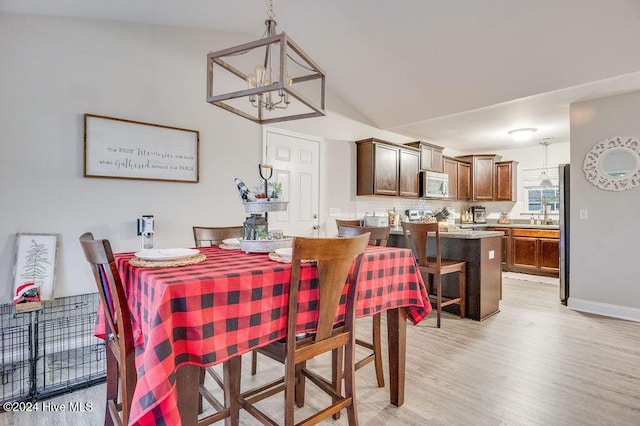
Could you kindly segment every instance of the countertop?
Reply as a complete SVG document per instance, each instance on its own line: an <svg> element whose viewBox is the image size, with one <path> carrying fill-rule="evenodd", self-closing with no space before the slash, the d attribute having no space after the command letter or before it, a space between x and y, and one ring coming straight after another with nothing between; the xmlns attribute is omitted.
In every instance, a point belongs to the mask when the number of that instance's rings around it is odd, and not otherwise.
<svg viewBox="0 0 640 426"><path fill-rule="evenodd" d="M527 223L513 223L507 224L489 223L484 224L457 224L463 229L474 229L492 227L514 228L529 229L539 229L558 230L560 225L534 225Z"/></svg>
<svg viewBox="0 0 640 426"><path fill-rule="evenodd" d="M440 237L443 238L470 239L478 239L494 237L500 237L505 234L501 231L481 231L469 229L456 229L458 230L446 231L440 231ZM393 235L398 235L402 236L403 232L401 227L391 227L390 234Z"/></svg>

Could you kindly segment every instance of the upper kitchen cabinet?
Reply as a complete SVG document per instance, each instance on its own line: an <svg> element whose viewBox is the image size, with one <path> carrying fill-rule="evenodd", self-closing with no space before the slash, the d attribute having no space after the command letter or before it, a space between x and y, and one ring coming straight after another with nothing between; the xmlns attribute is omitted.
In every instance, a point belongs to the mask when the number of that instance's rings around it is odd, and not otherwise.
<svg viewBox="0 0 640 426"><path fill-rule="evenodd" d="M470 199L470 164L450 157L443 157L443 163L444 173L448 175L449 181L449 199L466 201Z"/></svg>
<svg viewBox="0 0 640 426"><path fill-rule="evenodd" d="M444 173L443 154L444 148L439 146L420 141L408 143L406 145L420 149L420 169L437 172Z"/></svg>
<svg viewBox="0 0 640 426"><path fill-rule="evenodd" d="M419 197L419 183L420 161L420 153L401 148L399 151L400 159L400 167L399 174L400 176L399 195L406 197Z"/></svg>
<svg viewBox="0 0 640 426"><path fill-rule="evenodd" d="M458 170L457 192L458 200L462 200L466 201L471 199L471 164L464 162L458 162L457 166Z"/></svg>
<svg viewBox="0 0 640 426"><path fill-rule="evenodd" d="M471 201L495 201L495 175L496 177L495 163L501 160L502 156L493 155L471 155L456 157L456 159L470 163Z"/></svg>
<svg viewBox="0 0 640 426"><path fill-rule="evenodd" d="M496 174L495 201L517 201L517 188L516 184L517 176L517 161L505 161L503 162L496 162L495 166L496 170Z"/></svg>
<svg viewBox="0 0 640 426"><path fill-rule="evenodd" d="M419 197L420 150L414 148L384 141L374 138L356 141L357 151L357 195L389 195L409 197Z"/></svg>

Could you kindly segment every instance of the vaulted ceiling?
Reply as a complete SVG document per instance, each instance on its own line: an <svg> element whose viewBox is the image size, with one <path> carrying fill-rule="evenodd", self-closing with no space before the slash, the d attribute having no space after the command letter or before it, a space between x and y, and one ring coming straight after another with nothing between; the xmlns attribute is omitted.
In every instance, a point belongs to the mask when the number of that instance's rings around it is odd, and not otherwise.
<svg viewBox="0 0 640 426"><path fill-rule="evenodd" d="M284 31L326 70L328 90L358 111L369 124L416 139L432 141L459 151L478 151L516 147L506 131L521 127L535 127L539 130L530 144L541 138L552 138L559 143L569 141L569 103L640 89L640 0L386 0L273 0L279 31ZM0 0L0 12L66 16L213 29L245 33L248 42L263 34L266 5L264 0L113 0L100 2L81 0Z"/></svg>

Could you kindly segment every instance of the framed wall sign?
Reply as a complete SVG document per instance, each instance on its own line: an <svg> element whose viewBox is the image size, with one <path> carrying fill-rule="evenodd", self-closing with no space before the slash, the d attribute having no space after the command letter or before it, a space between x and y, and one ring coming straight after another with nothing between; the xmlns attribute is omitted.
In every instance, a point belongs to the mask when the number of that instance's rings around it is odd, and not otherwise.
<svg viewBox="0 0 640 426"><path fill-rule="evenodd" d="M152 180L197 183L199 179L199 135L198 131L89 114L84 114L84 177Z"/></svg>
<svg viewBox="0 0 640 426"><path fill-rule="evenodd" d="M58 247L58 234L47 234L17 233L16 238L13 291L13 303L17 312L26 312L40 309L42 300L53 300L55 278L56 258Z"/></svg>

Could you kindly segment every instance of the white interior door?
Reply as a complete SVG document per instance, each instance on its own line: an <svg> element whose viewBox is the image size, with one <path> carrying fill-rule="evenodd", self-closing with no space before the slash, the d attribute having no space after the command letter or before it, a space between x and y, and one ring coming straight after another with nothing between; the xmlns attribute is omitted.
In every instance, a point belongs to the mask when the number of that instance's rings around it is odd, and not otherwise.
<svg viewBox="0 0 640 426"><path fill-rule="evenodd" d="M263 157L265 162L273 166L273 179L282 184L283 196L285 200L289 202L287 211L268 214L269 230L275 230L282 229L286 235L305 236L319 236L319 230L320 158L319 158L321 138L299 134L278 129L263 127Z"/></svg>

